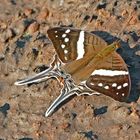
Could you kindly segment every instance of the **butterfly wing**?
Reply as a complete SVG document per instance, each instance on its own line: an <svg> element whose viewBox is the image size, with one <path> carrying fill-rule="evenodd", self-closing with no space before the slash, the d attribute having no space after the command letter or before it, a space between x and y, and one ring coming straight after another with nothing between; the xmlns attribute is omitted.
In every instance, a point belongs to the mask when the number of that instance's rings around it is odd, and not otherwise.
<svg viewBox="0 0 140 140"><path fill-rule="evenodd" d="M68 27L56 27L48 30L48 35L51 40L58 55L60 59L63 63L74 62L74 60L80 60L81 59L87 56L92 55L102 49L102 47L107 46L106 42L100 38L95 35L81 30L75 29ZM78 61L75 63L79 64L79 62Z"/></svg>
<svg viewBox="0 0 140 140"><path fill-rule="evenodd" d="M81 81L85 80L88 87L93 90L102 93L115 99L115 100L124 101L129 94L131 85L129 73L126 65L120 55L115 52L111 53L113 54L109 56L109 58L102 62L100 65L93 63L90 62L93 58L93 56L95 56L103 49L108 45L105 41L93 34L76 29L73 29L69 27L57 27L48 30L48 35L52 42L60 60L66 64L62 67L67 73L71 74L72 77L77 84ZM86 74L88 70L93 71L92 75ZM87 66L89 62L91 63L91 68L87 67L85 66Z"/></svg>
<svg viewBox="0 0 140 140"><path fill-rule="evenodd" d="M109 57L106 61L101 64L103 65L99 65L97 69L94 71L93 72L86 82L86 84L89 88L93 90L111 97L115 99L116 100L121 101L125 101L129 95L130 91L131 85L130 77L128 69L125 63L121 57L120 55L115 52L113 52L111 57Z"/></svg>

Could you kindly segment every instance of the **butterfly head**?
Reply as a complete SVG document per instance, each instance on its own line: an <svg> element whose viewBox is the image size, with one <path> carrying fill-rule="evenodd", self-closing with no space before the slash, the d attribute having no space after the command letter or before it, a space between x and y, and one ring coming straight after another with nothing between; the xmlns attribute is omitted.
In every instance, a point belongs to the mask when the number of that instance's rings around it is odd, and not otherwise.
<svg viewBox="0 0 140 140"><path fill-rule="evenodd" d="M122 46L120 44L121 40L118 40L113 43L115 45L116 49L120 48Z"/></svg>

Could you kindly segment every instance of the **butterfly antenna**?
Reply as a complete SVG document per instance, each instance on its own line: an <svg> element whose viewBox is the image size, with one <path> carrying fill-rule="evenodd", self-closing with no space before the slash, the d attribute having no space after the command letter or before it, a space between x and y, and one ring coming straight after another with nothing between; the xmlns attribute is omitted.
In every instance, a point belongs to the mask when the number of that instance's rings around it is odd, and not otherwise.
<svg viewBox="0 0 140 140"><path fill-rule="evenodd" d="M130 14L127 21L126 22L123 26L119 33L118 32L117 38L119 38L126 28L127 26L133 18L133 16L135 12L134 9Z"/></svg>

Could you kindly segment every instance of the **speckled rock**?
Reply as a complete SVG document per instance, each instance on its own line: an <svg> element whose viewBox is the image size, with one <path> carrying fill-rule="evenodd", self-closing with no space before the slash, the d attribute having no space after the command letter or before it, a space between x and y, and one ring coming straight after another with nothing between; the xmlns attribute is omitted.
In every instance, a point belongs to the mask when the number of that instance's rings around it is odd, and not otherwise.
<svg viewBox="0 0 140 140"><path fill-rule="evenodd" d="M6 103L10 106L9 110L6 110L6 116L0 110L0 139L15 140L25 139L36 140L94 140L140 140L140 101L139 97L140 83L139 42L140 35L139 10L139 4L138 0L126 0L122 1L114 0L99 0L95 1L91 0L80 0L43 0L39 1L37 0L31 1L27 0L17 1L12 0L10 1L0 1L0 85L0 108ZM45 118L45 112L54 100L59 96L62 87L55 78L42 83L23 86L15 86L14 83L17 79L21 79L34 74L48 67L52 61L55 50L47 35L47 30L55 26L69 26L76 28L83 29L87 31L92 32L104 39L109 45L115 40L114 37L118 37L121 41L121 48L117 51L121 54L129 69L132 82L131 96L129 98L128 102L118 102L104 95L82 96L78 96L68 100L68 102L64 104L49 117ZM131 18L129 22L127 21Z"/></svg>
<svg viewBox="0 0 140 140"><path fill-rule="evenodd" d="M37 18L38 21L45 21L49 15L49 10L48 9L44 7L43 10L42 8Z"/></svg>
<svg viewBox="0 0 140 140"><path fill-rule="evenodd" d="M39 27L39 25L37 22L33 22L33 23L29 25L28 29L28 33L31 34L36 33L34 32L38 31Z"/></svg>
<svg viewBox="0 0 140 140"><path fill-rule="evenodd" d="M28 16L32 14L33 13L33 9L29 8L25 8L24 12L26 16Z"/></svg>

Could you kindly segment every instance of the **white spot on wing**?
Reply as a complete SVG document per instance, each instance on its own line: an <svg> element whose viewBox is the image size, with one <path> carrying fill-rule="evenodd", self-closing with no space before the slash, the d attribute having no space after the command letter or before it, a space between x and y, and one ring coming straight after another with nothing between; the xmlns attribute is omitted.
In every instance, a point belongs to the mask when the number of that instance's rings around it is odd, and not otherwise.
<svg viewBox="0 0 140 140"><path fill-rule="evenodd" d="M109 76L115 76L124 75L128 75L128 71L124 71L120 70L121 71L117 70L109 70L101 69L97 69L99 70L95 70L92 74L92 75L96 75Z"/></svg>
<svg viewBox="0 0 140 140"><path fill-rule="evenodd" d="M113 83L112 86L113 87L117 87L117 83Z"/></svg>
<svg viewBox="0 0 140 140"><path fill-rule="evenodd" d="M128 85L128 83L124 83L123 86L123 87L127 87Z"/></svg>
<svg viewBox="0 0 140 140"><path fill-rule="evenodd" d="M95 83L91 83L89 84L93 86L94 84Z"/></svg>
<svg viewBox="0 0 140 140"><path fill-rule="evenodd" d="M101 83L99 83L98 86L102 87L104 85Z"/></svg>
<svg viewBox="0 0 140 140"><path fill-rule="evenodd" d="M65 38L66 36L66 34L64 34L63 33L62 38Z"/></svg>
<svg viewBox="0 0 140 140"><path fill-rule="evenodd" d="M67 33L71 32L70 31L70 29L68 29L64 32Z"/></svg>
<svg viewBox="0 0 140 140"><path fill-rule="evenodd" d="M69 59L65 56L64 59L67 60Z"/></svg>
<svg viewBox="0 0 140 140"><path fill-rule="evenodd" d="M67 42L69 41L69 38L65 38L64 41Z"/></svg>
<svg viewBox="0 0 140 140"><path fill-rule="evenodd" d="M117 92L116 94L118 95L120 93Z"/></svg>
<svg viewBox="0 0 140 140"><path fill-rule="evenodd" d="M117 87L117 89L121 89L123 87L121 85Z"/></svg>
<svg viewBox="0 0 140 140"><path fill-rule="evenodd" d="M57 31L54 32L57 33Z"/></svg>
<svg viewBox="0 0 140 140"><path fill-rule="evenodd" d="M126 94L122 93L122 97L123 96Z"/></svg>
<svg viewBox="0 0 140 140"><path fill-rule="evenodd" d="M64 53L67 54L68 52L68 50L64 50Z"/></svg>
<svg viewBox="0 0 140 140"><path fill-rule="evenodd" d="M109 89L109 86L106 86L103 88L108 89Z"/></svg>
<svg viewBox="0 0 140 140"><path fill-rule="evenodd" d="M65 45L63 44L60 46L63 48L65 48Z"/></svg>
<svg viewBox="0 0 140 140"><path fill-rule="evenodd" d="M56 39L58 36L59 35L56 35Z"/></svg>
<svg viewBox="0 0 140 140"><path fill-rule="evenodd" d="M86 80L85 80L80 83L86 83Z"/></svg>
<svg viewBox="0 0 140 140"><path fill-rule="evenodd" d="M83 58L84 52L85 54L84 47L84 31L80 31L79 40L78 38L77 45L77 55L78 53L77 59L79 59Z"/></svg>

